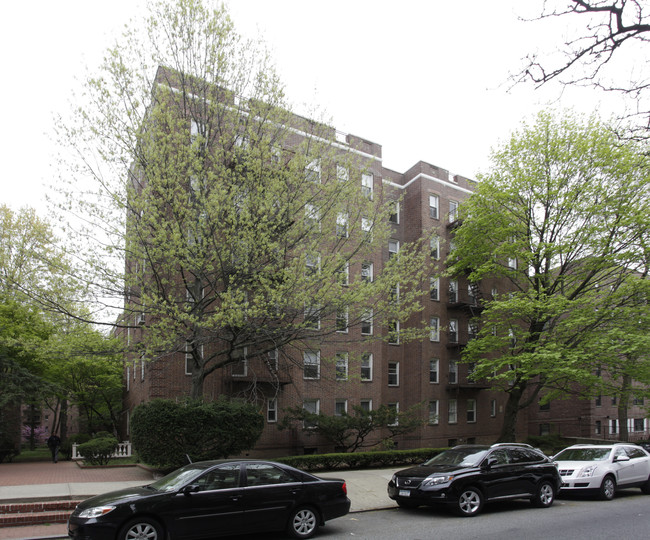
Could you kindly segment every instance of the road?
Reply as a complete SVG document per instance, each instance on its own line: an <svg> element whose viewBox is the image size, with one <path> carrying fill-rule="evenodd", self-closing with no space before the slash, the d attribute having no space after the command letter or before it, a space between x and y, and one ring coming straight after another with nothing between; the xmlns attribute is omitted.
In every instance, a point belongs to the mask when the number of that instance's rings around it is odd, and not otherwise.
<svg viewBox="0 0 650 540"><path fill-rule="evenodd" d="M555 501L554 505L547 509L535 509L526 501L516 501L486 505L482 514L473 518L461 518L441 508L436 509L422 508L414 510L393 509L378 511L354 513L327 523L325 527L320 528L315 538L319 540L336 540L347 538L354 540L423 540L439 539L450 540L602 540L636 540L649 537L650 527L650 496L644 496L636 489L617 494L613 501L603 501L564 497ZM285 540L288 535L272 534L236 537L243 540Z"/></svg>

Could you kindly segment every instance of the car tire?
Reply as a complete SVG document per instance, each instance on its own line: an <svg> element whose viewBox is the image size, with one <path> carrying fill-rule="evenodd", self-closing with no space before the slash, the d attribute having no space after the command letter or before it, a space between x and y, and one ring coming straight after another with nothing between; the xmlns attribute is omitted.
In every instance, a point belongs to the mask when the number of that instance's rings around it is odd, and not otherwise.
<svg viewBox="0 0 650 540"><path fill-rule="evenodd" d="M547 480L543 480L538 484L535 495L532 499L532 504L539 508L546 508L551 507L553 503L555 498L555 490L551 482Z"/></svg>
<svg viewBox="0 0 650 540"><path fill-rule="evenodd" d="M459 495L456 505L456 510L459 515L463 517L472 517L479 514L482 509L484 502L484 498L482 493L478 488L472 487L468 487L463 489Z"/></svg>
<svg viewBox="0 0 650 540"><path fill-rule="evenodd" d="M294 538L301 539L311 538L315 533L318 527L319 521L319 517L316 511L310 507L298 507L290 515L287 530L290 535Z"/></svg>
<svg viewBox="0 0 650 540"><path fill-rule="evenodd" d="M398 500L396 501L399 507L405 509L414 509L420 506L419 503L411 501L405 500Z"/></svg>
<svg viewBox="0 0 650 540"><path fill-rule="evenodd" d="M164 540L165 537L163 528L157 521L150 518L143 517L141 518L135 518L127 522L122 528L118 537L119 540L139 540L143 539L150 540Z"/></svg>
<svg viewBox="0 0 650 540"><path fill-rule="evenodd" d="M614 497L616 489L616 482L613 476L607 475L603 480L599 489L599 496L601 500L612 500Z"/></svg>
<svg viewBox="0 0 650 540"><path fill-rule="evenodd" d="M641 492L647 495L650 494L650 476L647 481L641 486Z"/></svg>

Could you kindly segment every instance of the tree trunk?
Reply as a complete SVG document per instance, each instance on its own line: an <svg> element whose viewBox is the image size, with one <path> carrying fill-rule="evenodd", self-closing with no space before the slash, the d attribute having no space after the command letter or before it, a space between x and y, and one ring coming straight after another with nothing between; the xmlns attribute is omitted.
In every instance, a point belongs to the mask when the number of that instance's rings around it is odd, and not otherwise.
<svg viewBox="0 0 650 540"><path fill-rule="evenodd" d="M60 431L59 435L62 441L66 440L67 436L67 430L68 402L65 398L61 400L60 409L60 415L59 419Z"/></svg>
<svg viewBox="0 0 650 540"><path fill-rule="evenodd" d="M526 385L522 386L521 383L519 385L512 388L509 393L505 409L503 422L501 432L496 442L516 442L516 428L520 404Z"/></svg>
<svg viewBox="0 0 650 540"><path fill-rule="evenodd" d="M632 379L629 375L625 374L622 377L621 395L618 404L619 440L626 442L629 440L628 419L628 409Z"/></svg>

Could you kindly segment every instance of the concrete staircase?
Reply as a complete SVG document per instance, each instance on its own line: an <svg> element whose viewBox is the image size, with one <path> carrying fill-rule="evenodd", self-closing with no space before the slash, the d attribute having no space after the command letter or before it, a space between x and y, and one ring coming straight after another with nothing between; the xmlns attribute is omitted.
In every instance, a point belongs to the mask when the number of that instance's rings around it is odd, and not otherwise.
<svg viewBox="0 0 650 540"><path fill-rule="evenodd" d="M76 506L81 501L75 500L52 500L48 501L41 501L9 503L0 504L0 527L11 527L33 525L39 525L57 523L66 523L69 516Z"/></svg>

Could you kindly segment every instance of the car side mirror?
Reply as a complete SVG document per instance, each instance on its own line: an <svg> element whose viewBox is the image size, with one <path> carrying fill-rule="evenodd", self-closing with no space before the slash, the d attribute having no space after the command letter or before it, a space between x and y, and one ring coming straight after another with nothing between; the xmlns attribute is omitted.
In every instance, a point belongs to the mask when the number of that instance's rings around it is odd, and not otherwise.
<svg viewBox="0 0 650 540"><path fill-rule="evenodd" d="M619 456L615 457L614 461L617 462L623 462L630 461L630 460L629 456L625 455L626 456Z"/></svg>
<svg viewBox="0 0 650 540"><path fill-rule="evenodd" d="M182 494L186 495L190 495L191 493L195 493L199 491L201 486L197 483L193 483L195 484L190 484L184 487L181 491Z"/></svg>
<svg viewBox="0 0 650 540"><path fill-rule="evenodd" d="M489 470L490 469L495 465L498 463L496 458L494 457L489 457L484 464L484 468Z"/></svg>

